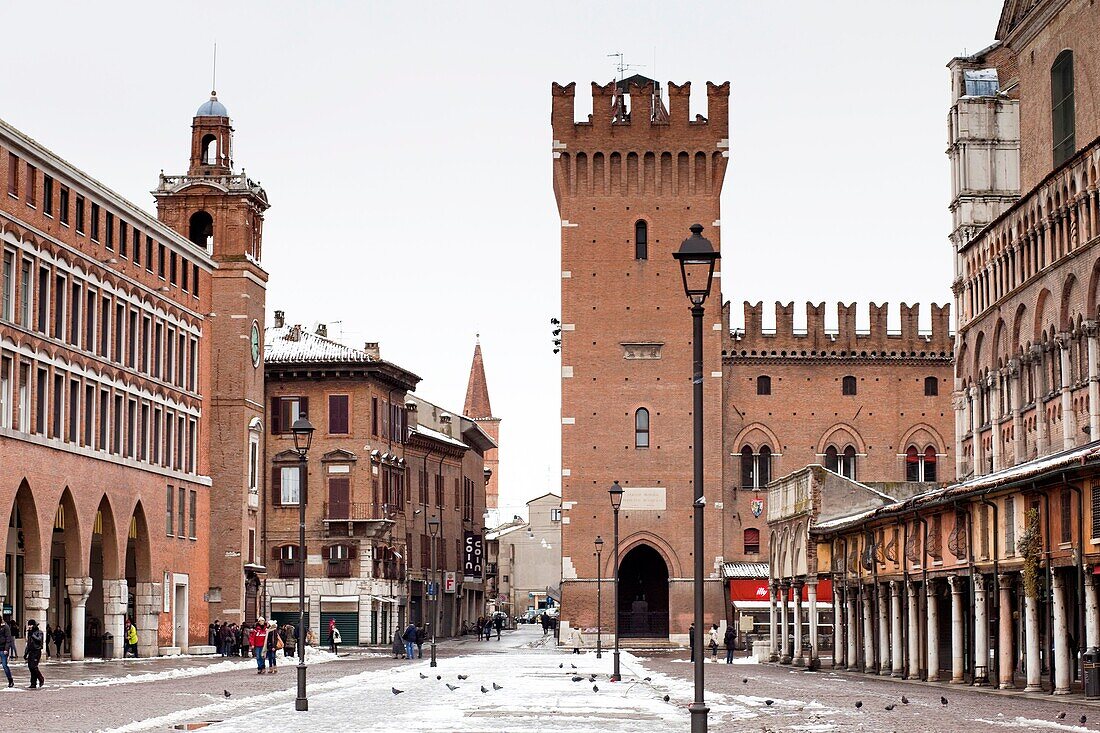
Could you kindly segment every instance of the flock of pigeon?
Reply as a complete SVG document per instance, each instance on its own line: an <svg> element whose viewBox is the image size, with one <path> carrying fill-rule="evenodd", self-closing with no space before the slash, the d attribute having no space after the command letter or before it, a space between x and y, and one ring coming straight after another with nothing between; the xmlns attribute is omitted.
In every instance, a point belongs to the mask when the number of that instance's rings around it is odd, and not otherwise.
<svg viewBox="0 0 1100 733"><path fill-rule="evenodd" d="M448 682L446 686L450 691L454 691L460 689L461 685L455 685ZM391 686L392 695L400 695L406 691ZM504 689L503 686L495 682L492 682L492 690L497 691ZM459 681L466 681L469 675L460 674L456 676ZM481 693L489 693L490 689L481 684L480 689ZM420 679L428 679L429 676L419 672ZM436 681L442 681L442 675L436 674Z"/></svg>

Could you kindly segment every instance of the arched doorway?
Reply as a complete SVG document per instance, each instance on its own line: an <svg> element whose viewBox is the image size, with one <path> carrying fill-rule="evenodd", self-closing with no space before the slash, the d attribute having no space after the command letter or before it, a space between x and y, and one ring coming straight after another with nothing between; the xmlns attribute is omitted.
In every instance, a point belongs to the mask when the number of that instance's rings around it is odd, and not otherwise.
<svg viewBox="0 0 1100 733"><path fill-rule="evenodd" d="M66 632L66 647L73 661L83 660L85 656L85 621L86 603L91 591L92 579L86 574L87 560L82 552L83 532L75 502L70 490L66 486L55 511L52 535L49 580L50 584L49 608L46 621L54 627L61 626Z"/></svg>
<svg viewBox="0 0 1100 733"><path fill-rule="evenodd" d="M667 638L669 631L669 572L666 564L659 552L650 545L642 544L629 551L620 561L617 607L619 615L619 633L622 638Z"/></svg>
<svg viewBox="0 0 1100 733"><path fill-rule="evenodd" d="M105 495L101 500L93 521L89 562L89 574L91 585L86 608L85 627L85 652L87 656L121 656L123 633L123 616L127 599L127 588L122 576L119 557L119 537L115 517L109 501ZM111 635L111 646L107 645L106 633Z"/></svg>
<svg viewBox="0 0 1100 733"><path fill-rule="evenodd" d="M158 603L162 601L163 588L159 594L152 578L150 539L147 520L141 500L136 503L128 522L124 567L128 593L126 615L137 628L138 638L138 656L156 656L159 644L159 610Z"/></svg>

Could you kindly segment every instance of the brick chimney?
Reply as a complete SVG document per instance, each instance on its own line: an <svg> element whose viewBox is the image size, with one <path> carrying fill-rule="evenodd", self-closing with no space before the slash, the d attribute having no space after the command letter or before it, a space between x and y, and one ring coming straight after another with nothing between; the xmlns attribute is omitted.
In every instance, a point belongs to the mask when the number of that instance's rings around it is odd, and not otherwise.
<svg viewBox="0 0 1100 733"><path fill-rule="evenodd" d="M365 342L363 349L371 359L380 360L380 349L379 342Z"/></svg>
<svg viewBox="0 0 1100 733"><path fill-rule="evenodd" d="M441 413L439 418L441 424L442 432L448 436L452 436L452 418L450 414L446 413Z"/></svg>
<svg viewBox="0 0 1100 733"><path fill-rule="evenodd" d="M405 406L407 413L407 424L411 427L415 427L419 425L418 414L418 403L412 400L405 401Z"/></svg>
<svg viewBox="0 0 1100 733"><path fill-rule="evenodd" d="M315 332L317 336L323 337L327 338L328 334L326 324L321 323L317 325Z"/></svg>
<svg viewBox="0 0 1100 733"><path fill-rule="evenodd" d="M299 341L301 337L301 325L294 325L290 330L286 336L286 340L290 341L295 342Z"/></svg>
<svg viewBox="0 0 1100 733"><path fill-rule="evenodd" d="M274 313L274 324L275 328L280 328L284 327L285 323L285 311L281 310L276 310Z"/></svg>

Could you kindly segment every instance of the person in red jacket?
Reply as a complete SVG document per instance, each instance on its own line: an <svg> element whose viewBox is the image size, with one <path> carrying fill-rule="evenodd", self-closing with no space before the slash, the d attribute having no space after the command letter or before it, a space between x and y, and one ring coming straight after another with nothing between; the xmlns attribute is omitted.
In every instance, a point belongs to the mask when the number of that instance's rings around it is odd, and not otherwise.
<svg viewBox="0 0 1100 733"><path fill-rule="evenodd" d="M249 635L249 642L257 662L258 674L263 674L265 667L265 648L267 641L267 629L265 619L259 617Z"/></svg>

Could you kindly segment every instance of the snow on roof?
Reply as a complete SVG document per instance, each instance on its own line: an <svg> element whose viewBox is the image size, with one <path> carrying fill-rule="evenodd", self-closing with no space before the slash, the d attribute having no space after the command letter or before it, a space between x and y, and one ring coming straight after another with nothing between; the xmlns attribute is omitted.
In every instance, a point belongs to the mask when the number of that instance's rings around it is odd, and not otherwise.
<svg viewBox="0 0 1100 733"><path fill-rule="evenodd" d="M379 360L362 350L350 347L297 326L265 327L264 359L265 363L300 363L304 362L325 363L361 363Z"/></svg>
<svg viewBox="0 0 1100 733"><path fill-rule="evenodd" d="M421 424L413 426L414 432L435 440L458 447L465 448L469 448L465 443L441 432Z"/></svg>
<svg viewBox="0 0 1100 733"><path fill-rule="evenodd" d="M728 562L723 564L723 578L728 579L765 579L769 577L769 567L768 563L735 562Z"/></svg>

